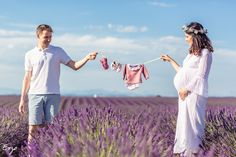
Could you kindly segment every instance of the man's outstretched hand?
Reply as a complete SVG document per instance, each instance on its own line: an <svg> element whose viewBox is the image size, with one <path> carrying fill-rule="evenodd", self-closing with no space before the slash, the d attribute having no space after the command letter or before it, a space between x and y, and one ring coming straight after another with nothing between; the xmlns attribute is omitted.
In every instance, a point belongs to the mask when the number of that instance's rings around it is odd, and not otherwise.
<svg viewBox="0 0 236 157"><path fill-rule="evenodd" d="M89 60L95 60L98 53L99 52L91 52L93 53L90 53L85 57Z"/></svg>

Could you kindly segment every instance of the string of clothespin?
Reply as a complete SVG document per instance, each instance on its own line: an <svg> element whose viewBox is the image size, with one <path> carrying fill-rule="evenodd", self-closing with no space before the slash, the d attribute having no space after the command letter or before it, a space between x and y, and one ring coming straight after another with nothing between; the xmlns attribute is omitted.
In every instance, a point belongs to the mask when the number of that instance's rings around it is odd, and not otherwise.
<svg viewBox="0 0 236 157"><path fill-rule="evenodd" d="M161 59L161 57L156 58L151 60L146 61L140 64L147 64L148 64ZM102 58L106 58L106 56L102 53L100 51L100 53L102 57ZM139 64L141 63L137 63ZM123 63L122 65L124 65Z"/></svg>
<svg viewBox="0 0 236 157"><path fill-rule="evenodd" d="M150 60L147 61L142 64L149 64L150 63L161 59L161 57L160 57Z"/></svg>
<svg viewBox="0 0 236 157"><path fill-rule="evenodd" d="M123 64L119 62L118 62L115 60L112 61L110 66L112 70L119 72L120 72L120 71L125 64ZM102 65L104 70L110 69L109 68L108 58L102 53L100 53L101 57L100 62ZM149 64L149 63L162 59L159 57L157 58L156 58L143 62L144 63L132 64L133 65ZM109 60L111 59L110 57Z"/></svg>

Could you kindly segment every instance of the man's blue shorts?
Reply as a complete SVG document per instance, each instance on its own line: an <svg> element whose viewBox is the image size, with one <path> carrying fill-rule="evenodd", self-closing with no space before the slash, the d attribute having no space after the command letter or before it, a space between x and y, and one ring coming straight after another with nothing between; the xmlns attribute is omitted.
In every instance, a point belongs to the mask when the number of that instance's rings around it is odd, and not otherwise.
<svg viewBox="0 0 236 157"><path fill-rule="evenodd" d="M30 94L28 95L29 101L28 105L29 113L29 125L38 125L46 123L51 123L54 117L59 113L60 107L60 101L61 99L60 94Z"/></svg>

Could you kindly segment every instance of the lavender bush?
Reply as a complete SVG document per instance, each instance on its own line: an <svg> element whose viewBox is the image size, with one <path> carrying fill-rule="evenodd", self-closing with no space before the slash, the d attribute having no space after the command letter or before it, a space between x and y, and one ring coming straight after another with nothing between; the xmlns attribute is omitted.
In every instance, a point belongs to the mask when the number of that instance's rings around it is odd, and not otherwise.
<svg viewBox="0 0 236 157"><path fill-rule="evenodd" d="M20 150L21 146L24 146L24 141L26 140L27 136L27 117L25 116L20 116L17 109L18 103L18 97L0 97L0 157L8 156L5 153L10 154L16 156Z"/></svg>
<svg viewBox="0 0 236 157"><path fill-rule="evenodd" d="M28 145L24 146L23 140L26 140L27 132L27 118L22 118L17 113L16 104L10 105L2 105L0 118L1 122L0 139L4 138L5 144L18 149L10 152L10 149L2 149L1 153L10 156L19 156L23 157L29 155L35 157L127 157L164 157L173 156L173 144L175 131L177 111L178 106L156 98L93 98L72 98L68 97L63 99L62 104L62 113L56 118L52 124L39 130L37 137ZM231 157L236 156L236 107L233 105L208 105L206 120L206 134L203 140L203 144L199 156L227 156ZM7 113L2 117L2 112ZM12 134L9 136L5 135Z"/></svg>

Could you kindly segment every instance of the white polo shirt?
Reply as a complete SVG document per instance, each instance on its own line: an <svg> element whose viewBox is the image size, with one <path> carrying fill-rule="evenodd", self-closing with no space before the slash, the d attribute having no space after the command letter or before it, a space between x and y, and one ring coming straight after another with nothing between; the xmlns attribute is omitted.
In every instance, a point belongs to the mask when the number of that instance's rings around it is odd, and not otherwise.
<svg viewBox="0 0 236 157"><path fill-rule="evenodd" d="M28 71L32 71L32 75L30 84L30 88L28 94L60 94L60 87L59 83L60 71L60 63L67 64L71 59L62 48L49 45L47 49L41 50L37 47L34 48L26 53L25 58L25 70Z"/></svg>

